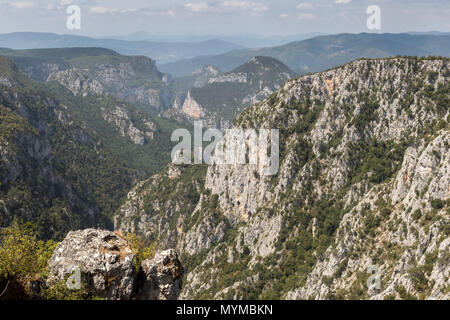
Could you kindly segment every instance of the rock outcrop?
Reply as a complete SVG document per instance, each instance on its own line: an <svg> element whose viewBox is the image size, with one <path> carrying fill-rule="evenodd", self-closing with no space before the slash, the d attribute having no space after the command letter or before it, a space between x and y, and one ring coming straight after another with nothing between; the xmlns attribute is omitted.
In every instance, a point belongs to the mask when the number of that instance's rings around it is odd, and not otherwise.
<svg viewBox="0 0 450 320"><path fill-rule="evenodd" d="M78 267L81 273L81 282L86 285L85 290L90 294L104 298L116 300L121 299L130 299L133 292L135 273L133 262L134 255L126 240L113 232L93 229L88 229L79 231L70 232L66 237L57 247L49 262L50 274L46 284L51 287L59 281L65 281Z"/></svg>
<svg viewBox="0 0 450 320"><path fill-rule="evenodd" d="M154 258L149 260L144 260L142 263L142 272L144 283L142 289L138 295L137 298L141 300L176 300L180 294L182 283L182 279L184 274L184 270L178 258L178 254L172 249L160 252L157 252Z"/></svg>
<svg viewBox="0 0 450 320"><path fill-rule="evenodd" d="M75 69L68 69L66 70L52 73L46 81L56 81L71 91L75 95L79 95L86 96L90 94L104 94L104 89L100 82L89 77L86 72L79 71Z"/></svg>
<svg viewBox="0 0 450 320"><path fill-rule="evenodd" d="M131 110L125 105L117 105L109 109L101 108L103 119L107 122L114 126L121 136L130 139L135 144L142 146L154 138L154 133L157 129L156 124L151 120L145 117L145 114L138 114L142 117L136 120L130 116ZM137 122L139 122L141 129L137 128Z"/></svg>
<svg viewBox="0 0 450 320"><path fill-rule="evenodd" d="M155 258L142 261L141 270L135 270L134 260L135 256L127 241L118 233L104 230L90 229L69 232L65 239L57 246L49 262L50 273L46 283L49 288L63 280L75 289L83 289L90 295L111 300L126 300L130 299L147 300L176 300L180 294L184 270L175 250L168 250L156 253ZM76 279L78 271L79 280Z"/></svg>

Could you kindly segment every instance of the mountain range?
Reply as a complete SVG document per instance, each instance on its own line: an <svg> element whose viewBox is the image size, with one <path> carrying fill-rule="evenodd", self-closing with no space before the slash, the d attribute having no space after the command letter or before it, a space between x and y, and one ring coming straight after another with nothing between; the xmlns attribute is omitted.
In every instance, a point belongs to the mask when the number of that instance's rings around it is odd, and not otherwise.
<svg viewBox="0 0 450 320"><path fill-rule="evenodd" d="M0 232L20 221L34 223L40 240L64 240L66 250L44 258L58 264L60 254L69 260L95 245L100 271L105 257L114 257L114 265L141 265L145 242L168 254L158 263L147 266L155 273L173 276L177 282L177 298L189 299L450 299L450 58L449 35L369 34L342 34L313 38L273 48L235 50L225 54L199 57L164 66L143 55L129 57L107 48L91 47L20 49L0 48ZM188 165L171 164L172 134L175 129L193 130L190 121L200 119L214 126L239 130L279 129L278 145L279 169L272 175L265 175L262 150L255 151L246 139L242 158L245 162L220 163L221 147L234 147L233 132L224 132L223 143L216 145L210 164ZM133 278L133 268L116 271L118 277ZM98 285L107 288L104 273L95 279ZM139 243L139 262L130 247ZM67 232L87 228L115 230L115 234L95 229ZM127 259L121 259L122 248L129 248ZM94 238L107 248L106 252L90 240ZM256 163L249 163L250 152L258 158ZM370 283L374 275L379 276L379 283ZM87 265L93 260L83 253ZM174 76L164 72L174 67ZM2 287L10 278L0 278ZM76 250L66 243L77 243Z"/></svg>
<svg viewBox="0 0 450 320"><path fill-rule="evenodd" d="M359 58L381 58L399 55L426 56L432 55L439 56L450 56L450 35L435 35L385 34L360 33L362 34L344 34L320 36L305 40L292 42L281 46L253 49L235 50L224 54L197 57L181 61L159 65L159 69L163 72L169 73L175 76L180 76L189 74L194 70L204 65L211 64L225 72L229 71L246 62L254 56L269 56L277 59L299 74L321 71L346 63Z"/></svg>
<svg viewBox="0 0 450 320"><path fill-rule="evenodd" d="M16 32L17 33L0 34L0 47L15 49L61 48L74 47L100 47L113 50L125 55L143 55L156 60L158 64L172 62L182 59L187 59L202 55L213 55L244 48L243 46L238 45L222 40L212 39L196 42L172 42L150 41L129 41L113 39L102 39L83 36L71 35L60 35L52 33Z"/></svg>

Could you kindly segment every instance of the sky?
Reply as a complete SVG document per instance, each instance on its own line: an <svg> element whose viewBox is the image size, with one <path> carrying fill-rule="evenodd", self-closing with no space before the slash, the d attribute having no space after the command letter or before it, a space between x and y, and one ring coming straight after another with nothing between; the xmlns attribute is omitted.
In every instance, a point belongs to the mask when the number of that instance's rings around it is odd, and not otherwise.
<svg viewBox="0 0 450 320"><path fill-rule="evenodd" d="M125 35L143 31L151 34L166 35L232 35L249 34L283 36L316 32L327 33L391 32L395 33L413 31L439 31L450 32L450 0L319 0L315 1L273 0L192 0L185 1L176 0L0 0L0 33L28 31L95 36ZM67 8L71 5L77 5L81 10L81 30L70 30L65 26L68 17ZM366 22L369 16L365 11L369 5L376 5L380 8L381 30L368 30Z"/></svg>

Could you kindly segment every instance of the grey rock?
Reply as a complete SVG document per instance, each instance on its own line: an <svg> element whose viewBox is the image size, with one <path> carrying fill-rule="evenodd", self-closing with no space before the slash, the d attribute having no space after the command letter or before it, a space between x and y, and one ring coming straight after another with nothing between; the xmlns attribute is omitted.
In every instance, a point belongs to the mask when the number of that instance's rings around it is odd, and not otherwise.
<svg viewBox="0 0 450 320"><path fill-rule="evenodd" d="M178 258L178 254L175 250L172 249L156 253L153 259L144 260L142 264L142 271L144 275L144 282L142 290L138 295L138 299L143 300L176 300L180 294L182 283L182 279L184 274L184 270Z"/></svg>
<svg viewBox="0 0 450 320"><path fill-rule="evenodd" d="M82 276L82 280L88 293L111 300L126 299L131 298L133 291L135 272L133 263L134 255L126 240L121 237L117 234L109 231L92 229L69 232L65 239L57 246L49 262L50 274L47 281L47 285L51 287L60 281L66 280L72 273L75 268L79 268Z"/></svg>

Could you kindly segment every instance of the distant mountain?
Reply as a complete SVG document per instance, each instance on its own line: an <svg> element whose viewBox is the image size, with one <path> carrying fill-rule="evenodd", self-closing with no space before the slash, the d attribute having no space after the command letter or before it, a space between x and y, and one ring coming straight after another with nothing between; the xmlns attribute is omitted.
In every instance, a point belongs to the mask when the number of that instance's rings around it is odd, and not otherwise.
<svg viewBox="0 0 450 320"><path fill-rule="evenodd" d="M131 41L145 41L168 42L203 42L211 39L215 39L236 44L249 48L256 48L283 45L293 41L299 41L326 34L316 32L310 33L287 35L266 35L250 34L228 35L170 35L154 34L142 31L123 36L116 36L102 37L104 38L117 39Z"/></svg>
<svg viewBox="0 0 450 320"><path fill-rule="evenodd" d="M192 74L184 77L174 78L179 88L187 90L193 87L202 87L207 84L210 79L215 77L222 73L221 70L212 65L205 65L200 68L196 69Z"/></svg>
<svg viewBox="0 0 450 320"><path fill-rule="evenodd" d="M56 81L70 90L75 95L87 96L92 93L97 94L105 93L138 105L146 112L155 113L167 108L171 103L171 87L173 83L170 76L165 75L158 71L154 60L143 56L123 56L109 49L97 48L61 48L55 49L13 50L6 49L0 50L0 54L11 59L33 79L41 82Z"/></svg>
<svg viewBox="0 0 450 320"><path fill-rule="evenodd" d="M277 90L283 83L297 75L285 65L276 59L268 57L258 56L252 58L244 64L227 73L219 74L215 76L211 77L212 72L217 74L218 70L212 66L207 67L194 72L193 77L201 75L210 75L207 81L203 78L198 78L195 84L185 93L183 101L178 94L177 99L174 104L174 110L169 110L169 112L178 111L192 120L198 120L202 119L209 126L222 128L230 126L231 122L242 110L251 105L262 100ZM202 84L200 80L204 81Z"/></svg>
<svg viewBox="0 0 450 320"><path fill-rule="evenodd" d="M164 72L170 73L175 76L180 76L189 74L194 70L206 64L211 64L226 72L244 63L256 55L269 56L279 60L295 71L302 74L312 72L322 71L351 61L360 58L380 58L399 55L418 56L450 56L450 35L421 35L399 34L376 34L363 33L359 34L345 34L321 36L301 41L292 42L283 46L254 49L238 50L218 55L204 56L177 62L160 65L159 69Z"/></svg>
<svg viewBox="0 0 450 320"><path fill-rule="evenodd" d="M202 55L215 55L238 49L243 49L243 46L220 40L210 39L200 42L174 42L140 41L128 41L112 39L101 39L72 35L60 35L51 33L18 32L19 33L0 34L0 47L15 49L59 48L74 47L100 47L110 49L125 55L143 55L156 60L158 64L172 62L183 59L187 59Z"/></svg>
<svg viewBox="0 0 450 320"><path fill-rule="evenodd" d="M439 36L446 35L450 35L450 32L431 31L425 32L416 32L412 31L414 32L406 32L407 34L414 35L435 35Z"/></svg>

